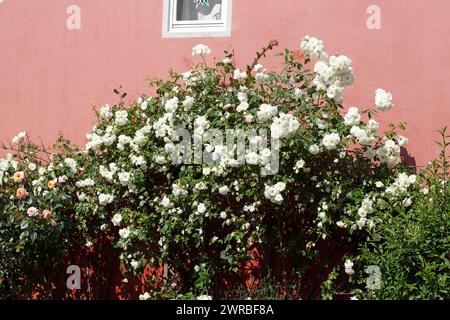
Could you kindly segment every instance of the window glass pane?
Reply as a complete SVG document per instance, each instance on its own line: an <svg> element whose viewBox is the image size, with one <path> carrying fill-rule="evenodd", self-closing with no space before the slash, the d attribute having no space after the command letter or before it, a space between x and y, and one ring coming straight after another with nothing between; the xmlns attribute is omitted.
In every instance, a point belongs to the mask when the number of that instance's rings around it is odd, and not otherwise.
<svg viewBox="0 0 450 320"><path fill-rule="evenodd" d="M176 0L177 6L176 8L177 12L177 21L196 20L221 20L222 10L222 0Z"/></svg>

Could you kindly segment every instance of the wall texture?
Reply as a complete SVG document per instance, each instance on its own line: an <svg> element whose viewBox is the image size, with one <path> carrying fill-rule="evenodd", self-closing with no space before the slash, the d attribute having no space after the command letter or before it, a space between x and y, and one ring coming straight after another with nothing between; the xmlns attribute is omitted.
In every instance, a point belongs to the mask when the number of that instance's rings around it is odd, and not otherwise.
<svg viewBox="0 0 450 320"><path fill-rule="evenodd" d="M163 0L0 0L0 139L8 140L19 131L26 130L33 136L50 144L60 131L75 142L84 144L86 132L91 128L94 117L92 107L117 101L112 89L121 85L133 97L146 89L146 76L166 76L169 68L185 72L191 61L190 48L200 42L211 47L219 59L224 49L235 48L238 64L244 65L252 59L255 51L272 39L280 40L281 47L298 48L302 35L309 34L324 40L329 53L342 53L353 59L356 76L356 83L345 91L345 104L363 107L372 105L375 88L380 87L392 92L396 108L378 118L381 122L404 121L408 124L407 136L411 139L407 149L419 165L424 165L438 153L433 141L437 139L436 129L450 123L450 1L446 0L248 0L234 0L232 36L227 38L162 39L161 34ZM72 4L81 8L81 30L70 30L66 28L67 9ZM370 15L366 11L370 5L377 5L381 10L381 29L369 30L367 20ZM279 64L272 57L263 65L267 68L276 68Z"/></svg>

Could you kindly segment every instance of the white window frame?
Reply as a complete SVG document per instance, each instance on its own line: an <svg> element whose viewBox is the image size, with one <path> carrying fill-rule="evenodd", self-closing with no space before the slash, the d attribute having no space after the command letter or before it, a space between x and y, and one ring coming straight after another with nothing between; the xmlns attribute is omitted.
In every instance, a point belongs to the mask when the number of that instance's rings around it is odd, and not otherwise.
<svg viewBox="0 0 450 320"><path fill-rule="evenodd" d="M195 20L189 21L177 21L177 0L164 0L163 7L163 15L162 38L179 38L202 37L227 37L231 36L232 8L232 0L222 0L222 7L221 20L199 21Z"/></svg>

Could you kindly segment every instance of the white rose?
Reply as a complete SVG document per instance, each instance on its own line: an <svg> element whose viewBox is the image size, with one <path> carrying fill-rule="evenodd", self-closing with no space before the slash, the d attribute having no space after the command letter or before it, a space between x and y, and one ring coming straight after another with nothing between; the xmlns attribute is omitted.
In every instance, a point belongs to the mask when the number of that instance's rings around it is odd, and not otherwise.
<svg viewBox="0 0 450 320"><path fill-rule="evenodd" d="M206 208L205 204L201 203L199 204L198 204L197 208L197 212L201 214L205 213L206 212Z"/></svg>
<svg viewBox="0 0 450 320"><path fill-rule="evenodd" d="M128 115L127 111L123 110L119 111L117 111L115 115L115 123L117 126L121 126L125 125L128 121Z"/></svg>
<svg viewBox="0 0 450 320"><path fill-rule="evenodd" d="M119 182L120 182L122 186L128 186L130 184L131 174L128 172L120 172L118 175Z"/></svg>
<svg viewBox="0 0 450 320"><path fill-rule="evenodd" d="M375 93L375 104L378 110L382 111L386 111L390 109L394 106L391 93L384 91L386 90L381 89L377 89Z"/></svg>
<svg viewBox="0 0 450 320"><path fill-rule="evenodd" d="M187 110L188 110L194 105L195 101L195 99L194 98L190 96L186 96L182 104L183 104L183 107Z"/></svg>
<svg viewBox="0 0 450 320"><path fill-rule="evenodd" d="M178 97L174 97L165 102L164 108L165 106L165 111L169 113L173 113L177 110L179 101Z"/></svg>
<svg viewBox="0 0 450 320"><path fill-rule="evenodd" d="M228 186L223 186L219 188L219 193L223 195L224 195L228 194L230 190Z"/></svg>
<svg viewBox="0 0 450 320"><path fill-rule="evenodd" d="M26 132L20 132L19 134L12 139L12 143L15 144L19 143L26 135Z"/></svg>
<svg viewBox="0 0 450 320"><path fill-rule="evenodd" d="M135 271L138 267L139 265L139 262L133 259L130 263L130 264Z"/></svg>
<svg viewBox="0 0 450 320"><path fill-rule="evenodd" d="M106 205L112 203L114 196L109 194L101 194L98 196L99 204L102 205Z"/></svg>
<svg viewBox="0 0 450 320"><path fill-rule="evenodd" d="M354 265L352 261L348 259L347 259L344 264L345 269L345 273L349 275L353 275L354 273L353 267Z"/></svg>
<svg viewBox="0 0 450 320"><path fill-rule="evenodd" d="M350 107L347 113L345 114L344 119L344 123L349 126L355 126L359 125L361 120L361 116L359 112L358 108L354 107Z"/></svg>
<svg viewBox="0 0 450 320"><path fill-rule="evenodd" d="M119 233L120 237L125 239L129 237L131 232L130 231L129 227L121 229L120 228Z"/></svg>
<svg viewBox="0 0 450 320"><path fill-rule="evenodd" d="M99 112L99 116L101 120L107 121L111 119L113 115L110 106L107 104L105 104L105 105L101 107Z"/></svg>
<svg viewBox="0 0 450 320"><path fill-rule="evenodd" d="M315 144L314 144L310 146L308 150L311 154L316 155L320 152L320 148Z"/></svg>
<svg viewBox="0 0 450 320"><path fill-rule="evenodd" d="M207 55L211 54L211 49L207 46L202 44L198 44L192 48L192 56L201 55Z"/></svg>
<svg viewBox="0 0 450 320"><path fill-rule="evenodd" d="M235 69L233 73L233 79L237 80L244 79L247 77L247 73L245 71L241 72L242 71L238 68L239 69Z"/></svg>
<svg viewBox="0 0 450 320"><path fill-rule="evenodd" d="M278 110L276 106L273 106L269 104L262 104L257 112L257 114L258 120L262 122L270 119L278 113Z"/></svg>
<svg viewBox="0 0 450 320"><path fill-rule="evenodd" d="M122 215L118 213L116 214L115 214L111 220L114 226L119 226L122 220Z"/></svg>
<svg viewBox="0 0 450 320"><path fill-rule="evenodd" d="M338 133L330 133L332 134L328 134L323 137L322 144L327 150L331 150L336 149L337 146L340 142L340 137Z"/></svg>

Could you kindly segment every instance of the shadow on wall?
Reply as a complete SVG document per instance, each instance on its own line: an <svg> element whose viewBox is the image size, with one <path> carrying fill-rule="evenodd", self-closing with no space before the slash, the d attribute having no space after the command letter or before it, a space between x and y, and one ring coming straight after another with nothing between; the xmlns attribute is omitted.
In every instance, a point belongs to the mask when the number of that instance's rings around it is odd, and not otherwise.
<svg viewBox="0 0 450 320"><path fill-rule="evenodd" d="M417 164L414 156L411 155L406 148L402 147L401 148L401 157L406 165L412 167L417 168Z"/></svg>

